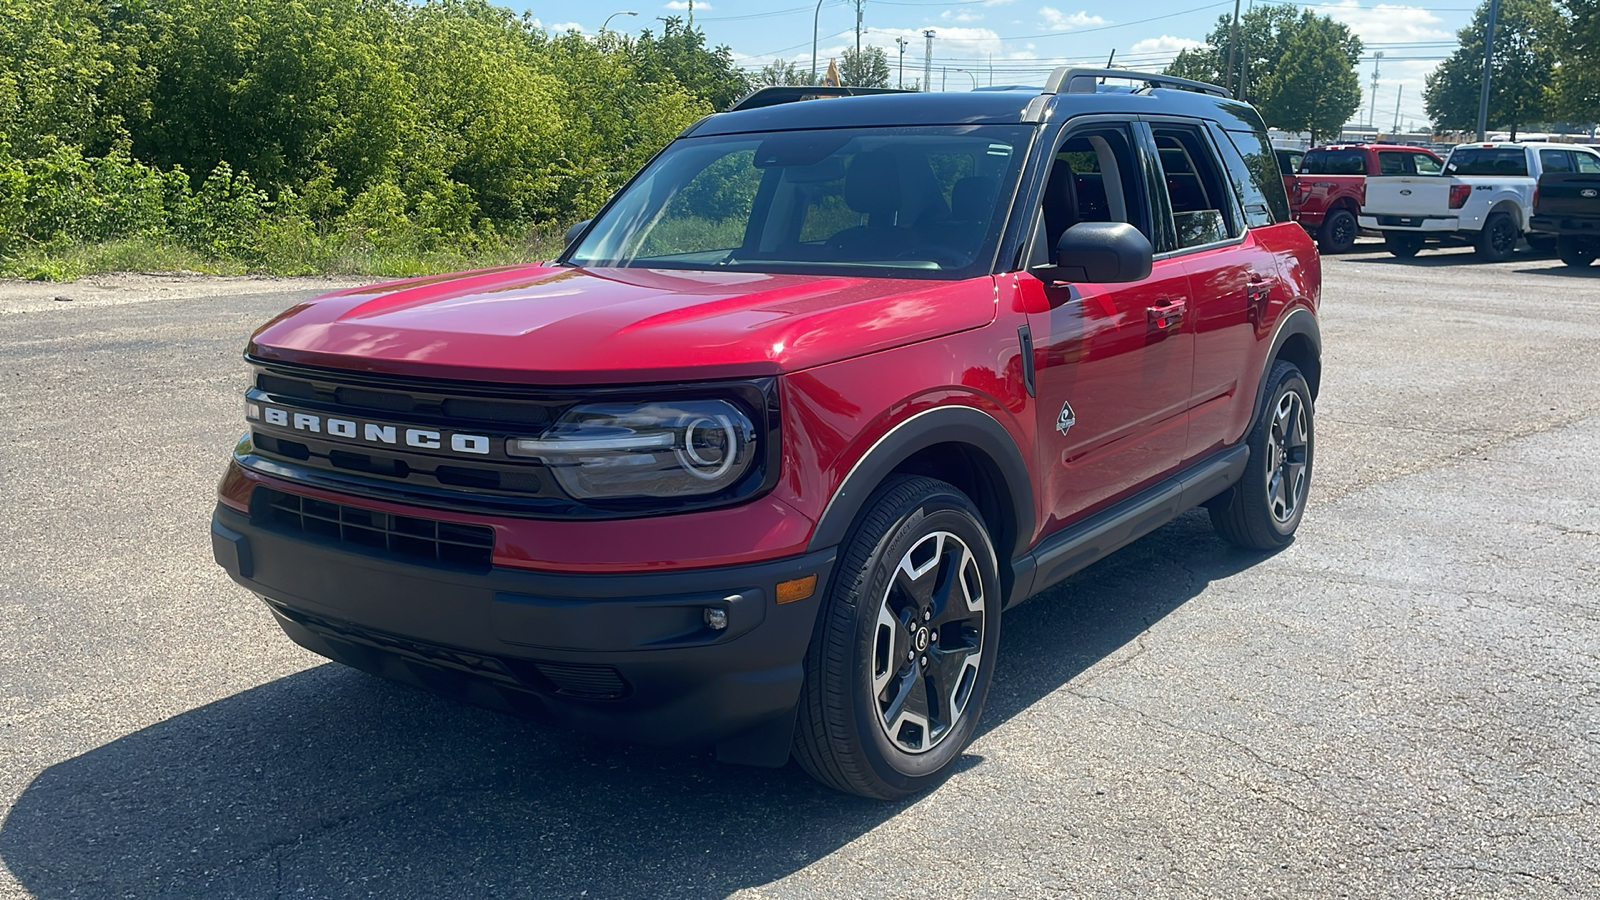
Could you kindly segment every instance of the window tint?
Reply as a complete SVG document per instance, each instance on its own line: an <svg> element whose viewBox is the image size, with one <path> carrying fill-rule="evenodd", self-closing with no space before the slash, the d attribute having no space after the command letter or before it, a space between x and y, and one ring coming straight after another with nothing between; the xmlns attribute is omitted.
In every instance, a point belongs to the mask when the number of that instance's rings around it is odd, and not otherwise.
<svg viewBox="0 0 1600 900"><path fill-rule="evenodd" d="M1502 148L1462 147L1453 150L1444 169L1448 174L1462 176L1528 176L1526 153L1521 147Z"/></svg>
<svg viewBox="0 0 1600 900"><path fill-rule="evenodd" d="M1276 150L1276 154L1281 174L1286 175L1295 174L1300 168L1305 155L1302 151L1284 150Z"/></svg>
<svg viewBox="0 0 1600 900"><path fill-rule="evenodd" d="M1029 266L1050 262L1062 234L1073 225L1082 222L1123 222L1132 224L1155 243L1141 172L1131 132L1119 127L1097 127L1071 133L1060 147L1046 183L1033 247L1029 255Z"/></svg>
<svg viewBox="0 0 1600 900"><path fill-rule="evenodd" d="M1196 127L1157 125L1152 127L1177 237L1179 249L1202 246L1227 240L1242 233L1232 192L1228 189L1210 145Z"/></svg>
<svg viewBox="0 0 1600 900"><path fill-rule="evenodd" d="M1414 169L1410 168L1411 154L1397 151L1380 151L1378 155L1379 161L1379 175L1392 175L1415 174Z"/></svg>
<svg viewBox="0 0 1600 900"><path fill-rule="evenodd" d="M1243 132L1228 133L1212 125L1212 136L1221 156L1240 207L1244 212L1244 226L1252 228L1289 220L1287 214L1278 219L1271 197L1275 194L1286 202L1282 178L1270 169L1270 157L1265 156L1259 148L1266 136ZM1241 152L1241 143L1243 147L1257 145L1256 153L1261 159L1252 165L1248 156Z"/></svg>
<svg viewBox="0 0 1600 900"><path fill-rule="evenodd" d="M1551 150L1545 149L1539 151L1540 160L1543 171L1558 173L1569 173L1574 171L1571 154L1564 150Z"/></svg>
<svg viewBox="0 0 1600 900"><path fill-rule="evenodd" d="M1415 171L1419 174L1428 175L1436 175L1442 172L1442 162L1431 155L1413 152L1412 157Z"/></svg>
<svg viewBox="0 0 1600 900"><path fill-rule="evenodd" d="M1303 162L1301 171L1305 174L1347 175L1366 175L1366 155L1364 151L1357 149L1343 150L1315 150L1308 152Z"/></svg>
<svg viewBox="0 0 1600 900"><path fill-rule="evenodd" d="M1242 156L1251 173L1253 184L1265 200L1275 222L1287 222L1291 220L1289 203L1282 178L1276 176L1271 167L1271 162L1274 151L1267 136L1262 133L1251 131L1229 131L1224 134ZM1305 155L1299 151L1291 151L1296 159L1296 168ZM1280 157L1285 151L1276 151Z"/></svg>
<svg viewBox="0 0 1600 900"><path fill-rule="evenodd" d="M1600 174L1600 157L1586 152L1575 152L1573 156L1576 164L1576 171L1583 174Z"/></svg>

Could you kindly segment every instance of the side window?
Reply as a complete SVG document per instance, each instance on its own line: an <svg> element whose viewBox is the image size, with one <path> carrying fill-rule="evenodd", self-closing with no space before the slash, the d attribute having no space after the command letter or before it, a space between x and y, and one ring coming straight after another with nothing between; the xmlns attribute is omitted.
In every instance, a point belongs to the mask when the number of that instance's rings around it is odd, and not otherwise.
<svg viewBox="0 0 1600 900"><path fill-rule="evenodd" d="M1133 225L1156 243L1132 133L1128 129L1117 126L1091 127L1071 132L1059 147L1045 185L1035 237L1029 256L1029 266L1050 262L1062 234L1073 225L1082 222L1124 222Z"/></svg>
<svg viewBox="0 0 1600 900"><path fill-rule="evenodd" d="M1412 157L1415 170L1417 174L1428 175L1436 175L1442 173L1442 165L1440 161L1432 156L1420 153L1413 153Z"/></svg>
<svg viewBox="0 0 1600 900"><path fill-rule="evenodd" d="M1239 236L1243 230L1235 215L1236 207L1211 147L1197 127L1159 124L1152 127L1165 187L1170 201L1178 248L1184 249L1222 242Z"/></svg>
<svg viewBox="0 0 1600 900"><path fill-rule="evenodd" d="M1573 155L1578 173L1587 174L1600 174L1600 157L1586 152L1575 152Z"/></svg>
<svg viewBox="0 0 1600 900"><path fill-rule="evenodd" d="M1278 221L1287 221L1287 214L1281 220L1275 216L1273 203L1269 198L1274 192L1280 197L1284 197L1282 179L1269 170L1262 171L1260 167L1269 160L1264 155L1260 162L1253 164L1242 154L1236 141L1238 137L1211 125L1213 140L1220 153L1239 206L1243 210L1245 227L1254 228L1273 224Z"/></svg>
<svg viewBox="0 0 1600 900"><path fill-rule="evenodd" d="M1412 170L1407 167L1412 154L1396 151L1380 151L1378 155L1379 167L1379 175L1396 175L1413 174Z"/></svg>
<svg viewBox="0 0 1600 900"><path fill-rule="evenodd" d="M1575 171L1569 151L1561 150L1541 149L1539 153L1541 165L1544 172L1561 173L1569 173Z"/></svg>

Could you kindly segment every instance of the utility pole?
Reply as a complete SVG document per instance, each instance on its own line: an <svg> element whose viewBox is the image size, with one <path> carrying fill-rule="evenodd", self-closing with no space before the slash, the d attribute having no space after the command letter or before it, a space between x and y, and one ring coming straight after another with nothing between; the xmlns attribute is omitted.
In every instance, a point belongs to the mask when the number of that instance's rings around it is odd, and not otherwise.
<svg viewBox="0 0 1600 900"><path fill-rule="evenodd" d="M948 66L941 66L941 93L947 90L947 82Z"/></svg>
<svg viewBox="0 0 1600 900"><path fill-rule="evenodd" d="M897 45L899 53L899 70L898 87L903 90L904 86L903 71L904 73L904 57L909 41L903 37L896 37L895 41Z"/></svg>
<svg viewBox="0 0 1600 900"><path fill-rule="evenodd" d="M856 10L856 26L855 30L856 42L857 65L860 66L861 42L861 38L863 19L863 4L864 0L855 0Z"/></svg>
<svg viewBox="0 0 1600 900"><path fill-rule="evenodd" d="M925 48L924 75L922 85L922 90L927 91L931 90L931 61L933 42L935 35L935 30L931 29L927 29L922 32L926 39Z"/></svg>
<svg viewBox="0 0 1600 900"><path fill-rule="evenodd" d="M1384 55L1382 51L1376 51L1374 61L1374 69L1372 77L1371 97L1368 127L1375 129L1375 112L1376 98L1379 85L1379 74L1381 62Z"/></svg>
<svg viewBox="0 0 1600 900"><path fill-rule="evenodd" d="M1399 133L1400 128L1400 112L1401 98L1403 94L1403 83L1397 91L1397 94L1393 132Z"/></svg>
<svg viewBox="0 0 1600 900"><path fill-rule="evenodd" d="M1499 0L1490 0L1485 41L1485 51L1479 109L1477 123L1477 139L1480 143L1486 140L1487 130L1488 106L1490 94L1494 41L1499 5Z"/></svg>
<svg viewBox="0 0 1600 900"><path fill-rule="evenodd" d="M1227 70L1224 74L1225 85L1234 81L1234 69L1240 22L1240 6L1241 0L1235 0L1235 8L1230 32ZM1239 94L1242 96L1242 89Z"/></svg>

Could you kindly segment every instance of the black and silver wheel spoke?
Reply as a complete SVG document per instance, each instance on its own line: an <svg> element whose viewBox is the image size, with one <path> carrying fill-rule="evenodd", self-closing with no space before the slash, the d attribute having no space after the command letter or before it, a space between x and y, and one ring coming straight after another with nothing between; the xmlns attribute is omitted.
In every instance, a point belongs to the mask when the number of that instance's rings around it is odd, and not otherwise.
<svg viewBox="0 0 1600 900"><path fill-rule="evenodd" d="M981 571L967 543L951 532L936 532L920 538L902 557L880 604L874 630L872 686L885 735L903 751L919 754L933 748L950 732L965 710L979 671L986 605Z"/></svg>
<svg viewBox="0 0 1600 900"><path fill-rule="evenodd" d="M1305 408L1299 397L1292 393L1285 393L1275 409L1269 433L1267 460L1265 462L1268 505L1276 519L1281 522L1288 522L1295 514L1303 501L1307 485L1306 472L1309 450Z"/></svg>

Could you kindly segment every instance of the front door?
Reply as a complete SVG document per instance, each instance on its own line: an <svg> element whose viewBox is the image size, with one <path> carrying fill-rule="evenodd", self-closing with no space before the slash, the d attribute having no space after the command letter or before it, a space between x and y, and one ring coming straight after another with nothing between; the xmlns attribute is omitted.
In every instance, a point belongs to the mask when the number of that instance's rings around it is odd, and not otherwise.
<svg viewBox="0 0 1600 900"><path fill-rule="evenodd" d="M1034 340L1040 471L1047 513L1046 532L1103 506L1178 467L1186 444L1186 411L1192 394L1193 330L1188 310L1188 272L1182 259L1157 260L1151 277L1133 284L1049 284L1027 271L1015 275ZM1147 181L1153 166L1126 125L1108 124L1076 128L1060 145L1045 192L1029 257L1034 264L1048 260L1062 231L1080 221L1124 221L1154 237Z"/></svg>

